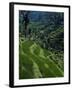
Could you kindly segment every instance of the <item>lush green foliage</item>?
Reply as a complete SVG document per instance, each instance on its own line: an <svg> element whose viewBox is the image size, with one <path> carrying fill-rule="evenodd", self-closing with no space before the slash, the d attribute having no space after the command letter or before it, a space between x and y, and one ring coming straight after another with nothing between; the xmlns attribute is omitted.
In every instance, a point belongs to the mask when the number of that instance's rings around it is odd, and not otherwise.
<svg viewBox="0 0 72 90"><path fill-rule="evenodd" d="M55 77L63 77L64 75L64 14L62 13L50 12L46 12L30 11L20 11L19 14L19 78L21 79L38 78Z"/></svg>
<svg viewBox="0 0 72 90"><path fill-rule="evenodd" d="M21 41L20 39L20 55L19 53L20 62L19 60L20 65L19 70L20 70L19 74L19 78L22 79L35 78L39 78L54 77L62 77L64 75L63 72L63 61L62 63L63 58L62 54L64 53L60 53L48 50L43 49L33 41L28 40L26 41Z"/></svg>

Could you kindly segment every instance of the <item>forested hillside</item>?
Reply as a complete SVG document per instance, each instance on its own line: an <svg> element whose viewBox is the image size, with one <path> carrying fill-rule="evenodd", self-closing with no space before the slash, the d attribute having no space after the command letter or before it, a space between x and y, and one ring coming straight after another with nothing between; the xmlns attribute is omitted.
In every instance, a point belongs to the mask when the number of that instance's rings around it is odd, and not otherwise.
<svg viewBox="0 0 72 90"><path fill-rule="evenodd" d="M48 12L32 11L19 11L19 78L21 79L38 78L55 77L63 77L64 75L64 14L60 12L61 13L57 12Z"/></svg>

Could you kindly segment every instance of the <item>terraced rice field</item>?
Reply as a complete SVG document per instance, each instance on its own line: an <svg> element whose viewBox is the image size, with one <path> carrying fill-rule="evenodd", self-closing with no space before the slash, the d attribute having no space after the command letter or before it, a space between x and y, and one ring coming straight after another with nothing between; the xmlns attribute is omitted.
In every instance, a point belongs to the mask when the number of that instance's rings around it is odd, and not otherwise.
<svg viewBox="0 0 72 90"><path fill-rule="evenodd" d="M50 78L55 77L62 77L64 76L63 63L61 59L61 57L57 56L53 51L51 52L50 50L46 50L40 47L41 46L37 44L33 41L29 40L23 40L21 41L20 39L19 52L19 79L25 79L40 78L48 78L52 77ZM58 60L60 60L58 61L62 63L58 63L57 59ZM62 65L61 67L59 66ZM57 64L56 62L57 60Z"/></svg>

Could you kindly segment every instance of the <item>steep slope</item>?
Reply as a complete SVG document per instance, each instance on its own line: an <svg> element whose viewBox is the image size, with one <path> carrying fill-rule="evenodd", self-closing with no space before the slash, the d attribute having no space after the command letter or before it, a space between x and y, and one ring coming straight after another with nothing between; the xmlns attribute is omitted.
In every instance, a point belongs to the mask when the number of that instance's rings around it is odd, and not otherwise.
<svg viewBox="0 0 72 90"><path fill-rule="evenodd" d="M57 59L62 59L60 57L58 58L57 54L56 56L55 53L48 50L46 50L42 48L37 44L33 41L28 40L24 41L25 40L21 41L20 39L19 52L19 78L22 79L38 78L55 77L62 77L64 75L63 70L63 69L59 67L59 64L54 61Z"/></svg>

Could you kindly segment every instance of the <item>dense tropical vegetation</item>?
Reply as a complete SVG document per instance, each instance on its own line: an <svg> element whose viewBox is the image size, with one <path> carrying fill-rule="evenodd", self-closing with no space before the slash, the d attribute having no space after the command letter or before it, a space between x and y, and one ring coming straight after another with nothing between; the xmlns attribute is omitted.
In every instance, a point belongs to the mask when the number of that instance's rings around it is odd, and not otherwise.
<svg viewBox="0 0 72 90"><path fill-rule="evenodd" d="M19 14L19 78L22 79L38 78L55 77L63 77L64 75L64 13L54 12L48 12L32 11L21 11L20 9Z"/></svg>

